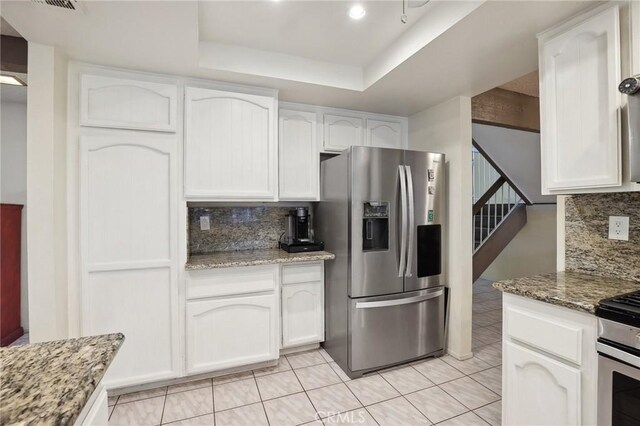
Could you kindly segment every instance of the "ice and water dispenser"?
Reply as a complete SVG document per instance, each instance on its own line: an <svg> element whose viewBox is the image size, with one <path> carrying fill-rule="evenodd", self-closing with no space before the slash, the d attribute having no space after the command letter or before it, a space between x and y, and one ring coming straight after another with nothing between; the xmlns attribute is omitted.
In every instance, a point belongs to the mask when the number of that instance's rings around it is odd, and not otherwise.
<svg viewBox="0 0 640 426"><path fill-rule="evenodd" d="M362 231L363 239L363 251L369 251L388 250L389 246L389 202L380 202L370 201L364 203L363 222L363 227Z"/></svg>

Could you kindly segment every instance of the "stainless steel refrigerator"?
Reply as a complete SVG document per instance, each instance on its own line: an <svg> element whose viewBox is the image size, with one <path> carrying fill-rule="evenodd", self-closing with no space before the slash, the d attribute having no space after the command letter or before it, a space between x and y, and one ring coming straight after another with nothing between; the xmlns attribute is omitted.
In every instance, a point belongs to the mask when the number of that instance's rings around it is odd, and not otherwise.
<svg viewBox="0 0 640 426"><path fill-rule="evenodd" d="M350 377L355 378L366 372L428 356L442 354L444 342L445 296L443 276L446 196L444 179L445 167L443 154L357 146L321 163L321 200L316 211L316 236L325 243L326 250L336 253L336 259L325 262L325 349Z"/></svg>

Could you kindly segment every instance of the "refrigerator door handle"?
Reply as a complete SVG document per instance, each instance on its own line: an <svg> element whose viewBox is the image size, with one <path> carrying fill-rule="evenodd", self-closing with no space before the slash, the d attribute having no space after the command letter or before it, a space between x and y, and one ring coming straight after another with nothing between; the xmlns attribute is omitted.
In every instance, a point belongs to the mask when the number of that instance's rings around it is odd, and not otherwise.
<svg viewBox="0 0 640 426"><path fill-rule="evenodd" d="M443 290L438 290L438 291L425 295L412 297L389 300L368 302L359 302L355 304L356 309L376 308L385 307L395 306L409 304L418 303L441 296L443 294Z"/></svg>
<svg viewBox="0 0 640 426"><path fill-rule="evenodd" d="M406 270L405 277L412 277L412 264L414 241L415 227L414 196L414 189L411 170L411 167L407 165L405 168L405 173L407 181L408 201L408 214L409 218L408 225L408 244L406 262Z"/></svg>
<svg viewBox="0 0 640 426"><path fill-rule="evenodd" d="M400 185L401 199L401 210L402 214L401 219L401 233L400 254L398 272L398 277L403 277L405 272L406 262L406 242L407 220L407 190L406 185L405 170L403 165L399 165L398 168Z"/></svg>

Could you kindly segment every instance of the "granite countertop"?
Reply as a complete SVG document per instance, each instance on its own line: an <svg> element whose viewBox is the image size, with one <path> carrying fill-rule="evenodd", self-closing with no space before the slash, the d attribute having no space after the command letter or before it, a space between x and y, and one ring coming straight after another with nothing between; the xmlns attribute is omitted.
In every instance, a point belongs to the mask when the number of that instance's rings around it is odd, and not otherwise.
<svg viewBox="0 0 640 426"><path fill-rule="evenodd" d="M0 385L0 424L6 425L17 424L38 424L73 425L87 403L124 340L124 335L112 334L24 345L14 347L0 348L0 366L2 378Z"/></svg>
<svg viewBox="0 0 640 426"><path fill-rule="evenodd" d="M594 314L600 300L631 292L640 290L640 282L630 281L617 278L599 276L582 273L567 271L501 281L497 281L492 285L498 290L588 313Z"/></svg>
<svg viewBox="0 0 640 426"><path fill-rule="evenodd" d="M257 265L285 263L305 262L334 259L335 255L325 251L294 253L289 253L280 249L261 249L257 250L225 251L194 255L190 256L185 266L186 270L194 270Z"/></svg>

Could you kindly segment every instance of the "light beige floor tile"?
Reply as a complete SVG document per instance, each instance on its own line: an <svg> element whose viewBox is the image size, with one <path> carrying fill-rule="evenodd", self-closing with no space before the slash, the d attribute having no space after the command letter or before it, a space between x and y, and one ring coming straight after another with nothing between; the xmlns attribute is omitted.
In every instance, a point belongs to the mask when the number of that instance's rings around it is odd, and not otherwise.
<svg viewBox="0 0 640 426"><path fill-rule="evenodd" d="M439 384L459 378L464 377L463 373L443 361L440 359L437 358L419 362L412 365L415 369L426 377L435 384Z"/></svg>
<svg viewBox="0 0 640 426"><path fill-rule="evenodd" d="M114 406L116 403L119 397L120 396L108 396L108 407Z"/></svg>
<svg viewBox="0 0 640 426"><path fill-rule="evenodd" d="M169 386L168 389L168 394L197 389L208 387L212 386L212 379L202 379L204 380L199 380L187 382Z"/></svg>
<svg viewBox="0 0 640 426"><path fill-rule="evenodd" d="M241 380L214 386L214 404L216 412L254 403L260 402L260 398L255 379L249 379Z"/></svg>
<svg viewBox="0 0 640 426"><path fill-rule="evenodd" d="M117 402L120 404L127 403L144 399L153 398L161 396L165 396L167 391L167 387L161 387L148 390L142 391L121 395Z"/></svg>
<svg viewBox="0 0 640 426"><path fill-rule="evenodd" d="M497 394L500 395L502 394L502 370L501 366L493 368L476 373L470 376L472 378Z"/></svg>
<svg viewBox="0 0 640 426"><path fill-rule="evenodd" d="M270 425L274 426L297 425L310 422L317 420L315 410L309 399L305 393L301 393L292 395L263 402Z"/></svg>
<svg viewBox="0 0 640 426"><path fill-rule="evenodd" d="M492 366L497 366L502 364L502 352L501 343L496 343L498 344L487 345L480 348L474 352L474 357L480 359L488 364Z"/></svg>
<svg viewBox="0 0 640 426"><path fill-rule="evenodd" d="M457 417L452 418L444 422L438 424L438 426L488 426L488 424L478 416L472 412L469 412L464 414Z"/></svg>
<svg viewBox="0 0 640 426"><path fill-rule="evenodd" d="M432 423L403 397L394 399L369 406L367 409L380 426L390 425L388 426L397 426L428 425Z"/></svg>
<svg viewBox="0 0 640 426"><path fill-rule="evenodd" d="M403 395L433 386L435 384L432 382L412 367L408 366L386 372L380 372L381 376Z"/></svg>
<svg viewBox="0 0 640 426"><path fill-rule="evenodd" d="M169 423L163 423L163 425L166 424L173 426L214 426L215 423L213 414L209 414L200 416L187 419L175 422Z"/></svg>
<svg viewBox="0 0 640 426"><path fill-rule="evenodd" d="M216 412L215 417L216 426L268 426L268 422L266 416L262 403L257 403L219 412Z"/></svg>
<svg viewBox="0 0 640 426"><path fill-rule="evenodd" d="M224 384L253 377L253 371L246 371L244 372L235 373L222 376L214 377L212 380L214 385Z"/></svg>
<svg viewBox="0 0 640 426"><path fill-rule="evenodd" d="M166 399L162 421L167 423L213 413L213 398L212 387L204 388L186 391L168 395Z"/></svg>
<svg viewBox="0 0 640 426"><path fill-rule="evenodd" d="M353 410L362 406L345 384L340 383L335 385L325 387L309 391L307 394L318 413L319 417L323 418L330 417L338 413L349 411Z"/></svg>
<svg viewBox="0 0 640 426"><path fill-rule="evenodd" d="M485 370L491 367L490 365L479 359L474 357L466 360L461 361L449 355L445 355L440 359L463 373L466 375L469 375L480 371Z"/></svg>
<svg viewBox="0 0 640 426"><path fill-rule="evenodd" d="M255 377L258 377L270 374L282 372L291 370L291 367L286 357L287 356L281 356L278 361L277 365L254 370Z"/></svg>
<svg viewBox="0 0 640 426"><path fill-rule="evenodd" d="M279 373L273 374L265 376L257 377L256 380L260 394L261 400L266 400L284 396L304 391L298 379L292 370Z"/></svg>
<svg viewBox="0 0 640 426"><path fill-rule="evenodd" d="M334 362L333 358L323 349L320 349L319 351L321 355L325 360L328 363Z"/></svg>
<svg viewBox="0 0 640 426"><path fill-rule="evenodd" d="M475 409L500 399L500 396L481 385L469 377L465 377L460 379L440 385L442 389L459 401L469 409Z"/></svg>
<svg viewBox="0 0 640 426"><path fill-rule="evenodd" d="M437 423L452 417L459 415L468 411L462 404L438 387L434 387L410 394L405 396L413 405L433 423Z"/></svg>
<svg viewBox="0 0 640 426"><path fill-rule="evenodd" d="M501 426L502 420L502 401L500 400L488 405L479 408L473 411L481 417L487 422L493 426Z"/></svg>
<svg viewBox="0 0 640 426"><path fill-rule="evenodd" d="M487 342L488 344L495 343L501 341L502 337L501 333L489 327L493 327L494 326L487 326L474 331L473 337L478 338L483 341Z"/></svg>
<svg viewBox="0 0 640 426"><path fill-rule="evenodd" d="M372 375L374 376L363 377L346 383L349 388L363 405L369 405L399 396L401 395L379 375Z"/></svg>
<svg viewBox="0 0 640 426"><path fill-rule="evenodd" d="M325 419L323 421L326 426L346 424L351 424L365 426L378 426L377 422L373 418L366 409L363 408L355 410L338 414Z"/></svg>
<svg viewBox="0 0 640 426"><path fill-rule="evenodd" d="M296 369L316 365L326 363L325 359L322 356L318 350L314 350L286 355L287 359L289 362L292 368Z"/></svg>
<svg viewBox="0 0 640 426"><path fill-rule="evenodd" d="M329 365L325 363L325 364L302 368L294 371L305 390L313 389L342 382L341 380Z"/></svg>
<svg viewBox="0 0 640 426"><path fill-rule="evenodd" d="M342 381L347 382L351 380L347 375L339 366L336 362L331 362L329 364L334 371L339 376Z"/></svg>
<svg viewBox="0 0 640 426"><path fill-rule="evenodd" d="M140 426L155 425L159 425L161 421L162 413L165 397L161 396L162 397L150 398L122 404L117 404L114 408L113 412L109 421L110 426L117 425L128 426L133 425Z"/></svg>

